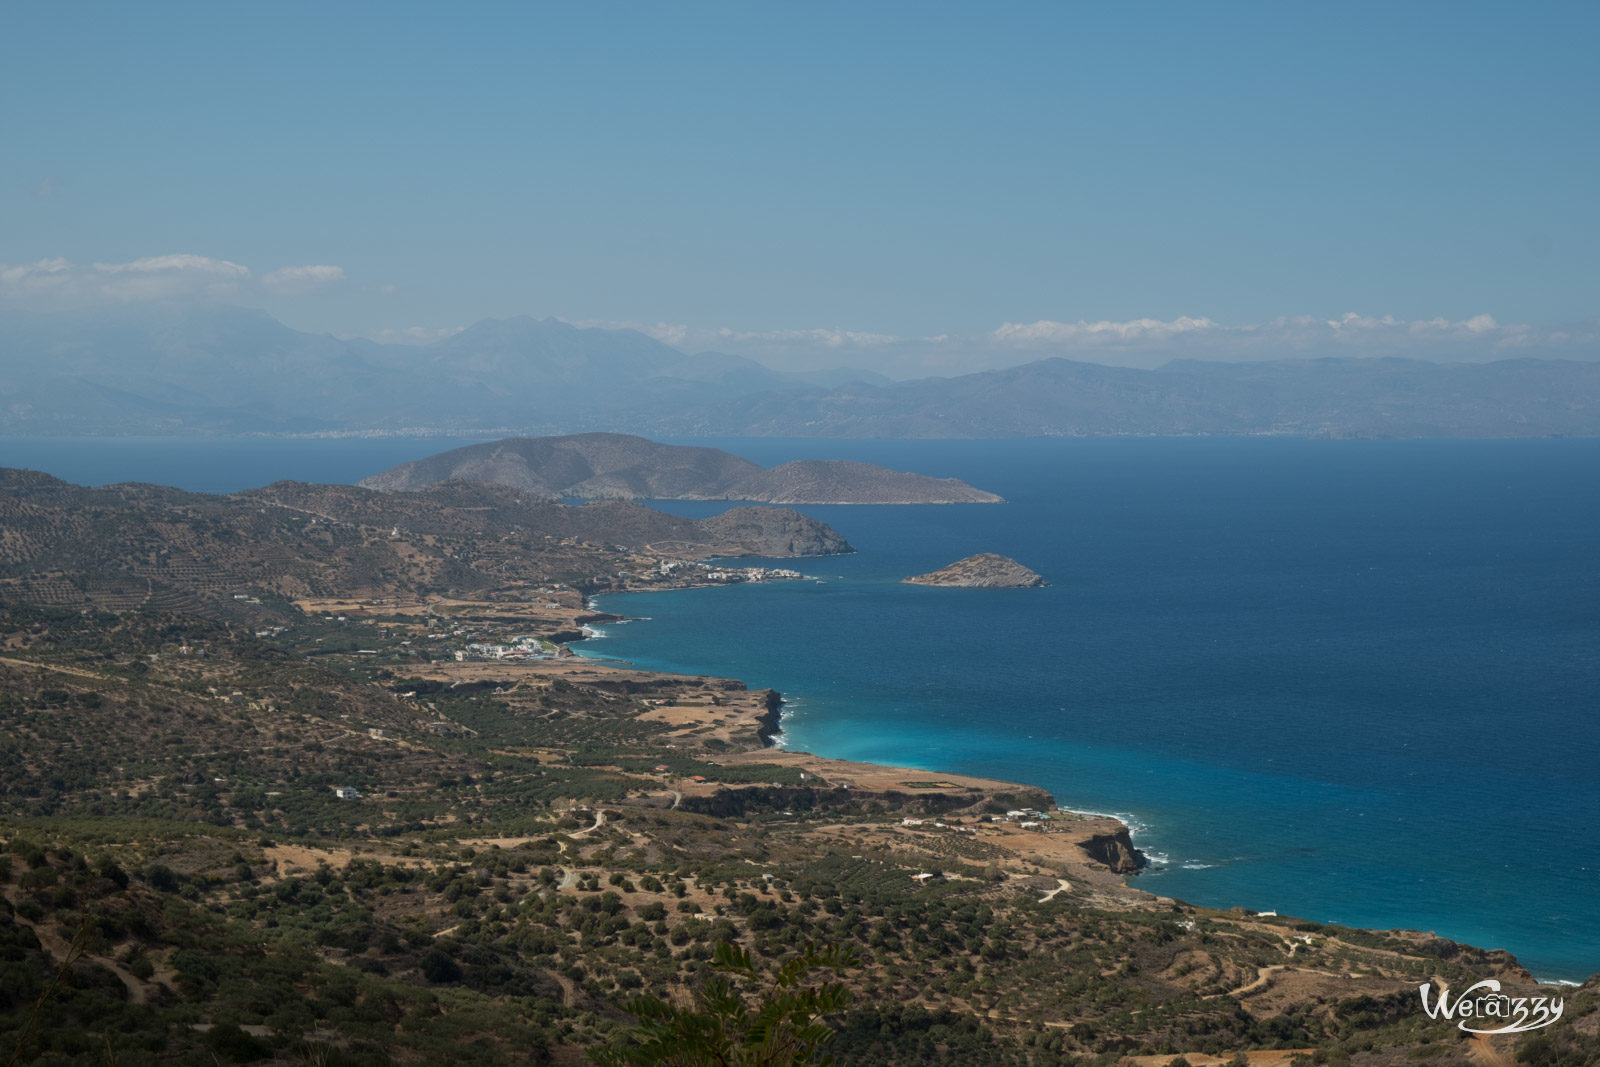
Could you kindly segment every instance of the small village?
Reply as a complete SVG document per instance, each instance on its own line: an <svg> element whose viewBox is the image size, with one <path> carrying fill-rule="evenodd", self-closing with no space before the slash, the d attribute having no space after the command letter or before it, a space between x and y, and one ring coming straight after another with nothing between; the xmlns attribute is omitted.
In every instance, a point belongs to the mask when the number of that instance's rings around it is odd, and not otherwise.
<svg viewBox="0 0 1600 1067"><path fill-rule="evenodd" d="M735 568L721 567L695 561L681 560L663 560L653 573L661 578L728 584L782 580L804 580L807 576L795 570L784 568L741 567Z"/></svg>

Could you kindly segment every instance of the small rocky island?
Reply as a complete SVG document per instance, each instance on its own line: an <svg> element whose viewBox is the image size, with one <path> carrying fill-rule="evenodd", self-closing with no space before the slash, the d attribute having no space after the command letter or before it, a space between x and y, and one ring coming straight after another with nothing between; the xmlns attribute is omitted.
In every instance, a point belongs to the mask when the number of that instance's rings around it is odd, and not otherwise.
<svg viewBox="0 0 1600 1067"><path fill-rule="evenodd" d="M1048 584L1040 575L1012 559L994 553L981 553L957 561L936 571L904 579L906 583L936 586L982 588L1028 588L1041 587Z"/></svg>

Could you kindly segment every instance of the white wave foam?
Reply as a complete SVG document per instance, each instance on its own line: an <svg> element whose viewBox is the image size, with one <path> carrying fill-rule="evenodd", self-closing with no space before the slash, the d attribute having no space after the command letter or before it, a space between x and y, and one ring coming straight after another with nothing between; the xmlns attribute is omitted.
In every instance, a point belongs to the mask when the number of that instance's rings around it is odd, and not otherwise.
<svg viewBox="0 0 1600 1067"><path fill-rule="evenodd" d="M1091 817L1116 819L1128 827L1131 836L1135 837L1149 831L1150 826L1131 813L1121 812L1106 812L1086 809L1058 806L1058 810L1072 814Z"/></svg>
<svg viewBox="0 0 1600 1067"><path fill-rule="evenodd" d="M1200 870L1211 869L1218 865L1192 861L1181 864L1182 869L1189 870Z"/></svg>

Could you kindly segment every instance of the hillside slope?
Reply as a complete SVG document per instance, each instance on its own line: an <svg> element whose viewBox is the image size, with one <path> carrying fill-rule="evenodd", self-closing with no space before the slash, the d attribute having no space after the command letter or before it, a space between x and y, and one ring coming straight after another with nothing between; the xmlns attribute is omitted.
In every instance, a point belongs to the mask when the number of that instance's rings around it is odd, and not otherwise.
<svg viewBox="0 0 1600 1067"><path fill-rule="evenodd" d="M199 611L215 616L250 618L273 610L261 597L293 600L338 595L373 597L480 594L496 588L558 582L582 589L609 588L620 571L654 566L660 558L819 555L852 551L833 529L789 509L746 507L704 519L683 518L620 500L573 506L491 485L450 481L417 494L387 493L353 487L282 482L235 495L217 496L133 483L94 489L75 486L41 473L0 468L0 598L61 606Z"/></svg>

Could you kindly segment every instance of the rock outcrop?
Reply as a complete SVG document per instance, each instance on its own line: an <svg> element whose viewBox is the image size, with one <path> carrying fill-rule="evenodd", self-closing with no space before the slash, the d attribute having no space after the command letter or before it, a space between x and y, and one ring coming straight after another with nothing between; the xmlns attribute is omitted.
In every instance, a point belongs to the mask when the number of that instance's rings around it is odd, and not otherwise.
<svg viewBox="0 0 1600 1067"><path fill-rule="evenodd" d="M1079 847L1089 858L1104 865L1114 872L1120 874L1135 874L1147 864L1147 858L1133 846L1129 831L1125 825L1112 832L1095 834L1079 843Z"/></svg>
<svg viewBox="0 0 1600 1067"><path fill-rule="evenodd" d="M994 553L982 553L959 560L939 570L905 579L906 583L935 586L985 588L1027 588L1040 587L1047 584L1040 575L1012 559Z"/></svg>

